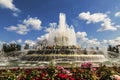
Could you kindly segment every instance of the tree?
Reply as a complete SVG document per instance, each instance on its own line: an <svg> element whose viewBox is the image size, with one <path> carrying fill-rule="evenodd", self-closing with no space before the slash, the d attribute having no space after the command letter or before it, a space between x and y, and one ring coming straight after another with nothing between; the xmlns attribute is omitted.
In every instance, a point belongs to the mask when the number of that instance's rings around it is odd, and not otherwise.
<svg viewBox="0 0 120 80"><path fill-rule="evenodd" d="M2 50L5 52L7 52L7 44L3 44Z"/></svg>
<svg viewBox="0 0 120 80"><path fill-rule="evenodd" d="M17 50L16 49L16 44L14 43L12 43L8 45L10 47L8 48L10 52L13 51Z"/></svg>
<svg viewBox="0 0 120 80"><path fill-rule="evenodd" d="M96 50L99 50L99 47L96 47Z"/></svg>
<svg viewBox="0 0 120 80"><path fill-rule="evenodd" d="M17 52L18 51L21 50L21 45L17 44L16 47Z"/></svg>
<svg viewBox="0 0 120 80"><path fill-rule="evenodd" d="M12 44L3 44L3 48L1 49L5 52L9 52L22 50L21 49L21 45L14 43L10 43Z"/></svg>
<svg viewBox="0 0 120 80"><path fill-rule="evenodd" d="M24 49L29 49L29 44L25 44Z"/></svg>
<svg viewBox="0 0 120 80"><path fill-rule="evenodd" d="M110 45L109 44L107 51L113 51L113 47Z"/></svg>

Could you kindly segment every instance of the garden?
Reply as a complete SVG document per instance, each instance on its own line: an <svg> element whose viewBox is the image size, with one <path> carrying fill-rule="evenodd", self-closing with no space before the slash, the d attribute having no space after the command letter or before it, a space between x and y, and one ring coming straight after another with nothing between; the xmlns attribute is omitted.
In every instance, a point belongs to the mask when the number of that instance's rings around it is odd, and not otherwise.
<svg viewBox="0 0 120 80"><path fill-rule="evenodd" d="M51 63L49 66L43 67L31 68L17 67L10 69L11 68L5 69L0 69L0 80L120 80L120 68L115 65L115 64L111 67L105 66L107 65L100 64L99 67L93 67L91 62L86 62L79 65L70 67L57 66L55 66Z"/></svg>

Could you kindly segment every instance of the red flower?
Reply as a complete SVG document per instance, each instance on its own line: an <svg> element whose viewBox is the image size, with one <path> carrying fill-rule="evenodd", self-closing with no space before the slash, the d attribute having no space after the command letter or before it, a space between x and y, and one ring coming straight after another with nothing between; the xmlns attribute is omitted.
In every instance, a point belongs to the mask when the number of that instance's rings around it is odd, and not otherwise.
<svg viewBox="0 0 120 80"><path fill-rule="evenodd" d="M30 74L31 72L31 70L30 69L26 69L25 73L26 71L26 74Z"/></svg>
<svg viewBox="0 0 120 80"><path fill-rule="evenodd" d="M45 78L46 74L47 73L43 72L40 74L40 78L42 79Z"/></svg>
<svg viewBox="0 0 120 80"><path fill-rule="evenodd" d="M72 80L76 80L69 75L61 73L57 74L56 78L57 76L57 80L59 78L61 80L67 80L65 79Z"/></svg>

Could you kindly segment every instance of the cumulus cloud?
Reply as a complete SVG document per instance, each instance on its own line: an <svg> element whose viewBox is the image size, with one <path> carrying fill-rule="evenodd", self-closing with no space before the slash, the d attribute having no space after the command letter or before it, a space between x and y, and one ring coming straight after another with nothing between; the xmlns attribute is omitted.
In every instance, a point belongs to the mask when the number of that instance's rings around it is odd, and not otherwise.
<svg viewBox="0 0 120 80"><path fill-rule="evenodd" d="M25 42L25 44L29 44L29 46L33 46L37 43L35 41L31 40L25 40L24 44Z"/></svg>
<svg viewBox="0 0 120 80"><path fill-rule="evenodd" d="M117 37L117 38L109 40L103 40L101 43L108 45L113 45L114 46L119 45L120 41L120 37Z"/></svg>
<svg viewBox="0 0 120 80"><path fill-rule="evenodd" d="M5 27L6 30L9 31L15 32L19 34L23 35L27 34L30 30L30 28L29 30L27 26L22 24L18 24L17 26L13 26Z"/></svg>
<svg viewBox="0 0 120 80"><path fill-rule="evenodd" d="M92 48L99 47L102 49L105 49L103 48L107 49L108 45L110 45L115 46L120 44L120 37L117 37L114 39L107 40L105 39L101 41L99 41L99 40L95 38L91 39L89 39L86 32L80 32L80 31L76 33L77 42L80 46L89 48L90 47L94 47Z"/></svg>
<svg viewBox="0 0 120 80"><path fill-rule="evenodd" d="M6 42L0 40L0 45L6 43Z"/></svg>
<svg viewBox="0 0 120 80"><path fill-rule="evenodd" d="M116 12L115 15L115 17L120 17L120 12Z"/></svg>
<svg viewBox="0 0 120 80"><path fill-rule="evenodd" d="M77 39L78 38L84 39L87 35L87 33L85 32L77 32L76 35Z"/></svg>
<svg viewBox="0 0 120 80"><path fill-rule="evenodd" d="M36 40L40 41L47 40L49 36L49 33L46 33L46 34L36 38L38 39Z"/></svg>
<svg viewBox="0 0 120 80"><path fill-rule="evenodd" d="M18 15L18 13L13 13L12 12L13 16L17 17Z"/></svg>
<svg viewBox="0 0 120 80"><path fill-rule="evenodd" d="M35 17L35 18L30 17L30 18L23 20L24 21L20 24L17 24L17 26L12 26L6 27L4 28L8 31L12 31L17 33L23 35L27 34L29 31L34 30L40 30L41 28L41 23L42 23L40 19L39 21L39 19Z"/></svg>
<svg viewBox="0 0 120 80"><path fill-rule="evenodd" d="M49 23L49 26L53 28L56 28L57 27L57 23L53 22L54 23Z"/></svg>
<svg viewBox="0 0 120 80"><path fill-rule="evenodd" d="M19 9L15 7L14 3L13 5L13 0L0 0L0 6L3 8L7 8L13 11L19 11Z"/></svg>
<svg viewBox="0 0 120 80"><path fill-rule="evenodd" d="M91 39L89 39L86 32L77 32L76 34L77 42L80 46L90 48L91 47L96 48L94 47L98 47L102 49L107 49L108 45L110 45L115 46L120 44L120 37L117 37L114 39L107 40L105 39L101 41L99 41L99 40L95 38Z"/></svg>
<svg viewBox="0 0 120 80"><path fill-rule="evenodd" d="M99 46L100 44L100 43L95 37L94 39L88 40L88 42L87 43L93 46Z"/></svg>
<svg viewBox="0 0 120 80"><path fill-rule="evenodd" d="M87 47L96 47L100 45L100 43L96 38L92 39L89 39L86 32L80 32L80 31L76 33L77 42L80 46Z"/></svg>
<svg viewBox="0 0 120 80"><path fill-rule="evenodd" d="M31 31L30 30L26 25L18 24L16 33L23 35L28 33L27 32Z"/></svg>
<svg viewBox="0 0 120 80"><path fill-rule="evenodd" d="M110 19L108 18L107 18L103 21L105 22L101 24L101 28L96 31L103 31L107 30L116 31L118 27L119 26L114 26L116 27L112 26L115 24L113 23L112 23Z"/></svg>
<svg viewBox="0 0 120 80"><path fill-rule="evenodd" d="M104 31L108 30L113 31L117 30L116 24L115 26L114 23L112 23L110 18L109 18L107 14L101 13L96 13L92 14L89 12L83 12L79 14L79 18L83 20L86 20L87 22L87 24L93 23L97 23L101 22L101 28L100 28L96 31L100 32L98 31Z"/></svg>
<svg viewBox="0 0 120 80"><path fill-rule="evenodd" d="M54 23L49 23L49 28L47 28L46 27L45 32L49 32L56 28L57 27L57 23L53 22Z"/></svg>
<svg viewBox="0 0 120 80"><path fill-rule="evenodd" d="M22 39L18 39L17 42L18 43L22 43Z"/></svg>
<svg viewBox="0 0 120 80"><path fill-rule="evenodd" d="M12 44L11 43L13 44L17 42L14 40L13 40L8 43Z"/></svg>
<svg viewBox="0 0 120 80"><path fill-rule="evenodd" d="M22 41L22 39L17 39L19 40L13 40L8 43L8 44L11 43L9 44L14 43L12 44L16 43L14 44L19 43L23 42Z"/></svg>
<svg viewBox="0 0 120 80"><path fill-rule="evenodd" d="M90 14L90 12L85 12L87 13L83 12L79 14L79 18L84 19L82 20L87 20L87 24L92 23L97 23L103 21L107 16L107 15L102 13L98 13Z"/></svg>
<svg viewBox="0 0 120 80"><path fill-rule="evenodd" d="M40 30L41 28L41 22L42 24L41 20L40 20L36 17L34 18L30 18L26 20L26 18L23 22L26 26L30 26L34 29L36 30Z"/></svg>
<svg viewBox="0 0 120 80"><path fill-rule="evenodd" d="M13 0L0 0L0 7L9 9L13 11L14 11L13 16L18 16L18 13L21 11L17 8L16 7L13 3Z"/></svg>
<svg viewBox="0 0 120 80"><path fill-rule="evenodd" d="M5 28L6 30L11 31L16 31L17 29L17 27L15 26L12 26Z"/></svg>

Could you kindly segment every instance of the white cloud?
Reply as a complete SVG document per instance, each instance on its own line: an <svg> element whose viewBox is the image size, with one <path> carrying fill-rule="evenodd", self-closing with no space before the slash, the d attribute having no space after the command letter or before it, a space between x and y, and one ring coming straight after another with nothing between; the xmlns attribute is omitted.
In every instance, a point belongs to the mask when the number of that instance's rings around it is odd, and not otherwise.
<svg viewBox="0 0 120 80"><path fill-rule="evenodd" d="M0 45L5 43L7 42L1 41L0 40Z"/></svg>
<svg viewBox="0 0 120 80"><path fill-rule="evenodd" d="M45 29L45 32L49 32L56 28L57 27L57 23L53 22L54 23L49 23L49 25L50 27Z"/></svg>
<svg viewBox="0 0 120 80"><path fill-rule="evenodd" d="M116 25L116 28L120 28L120 25Z"/></svg>
<svg viewBox="0 0 120 80"><path fill-rule="evenodd" d="M18 43L22 43L22 39L18 39L17 41Z"/></svg>
<svg viewBox="0 0 120 80"><path fill-rule="evenodd" d="M22 39L17 39L19 40L13 40L8 43L8 44L13 43L17 44L15 43L21 43L22 41Z"/></svg>
<svg viewBox="0 0 120 80"><path fill-rule="evenodd" d="M49 26L53 28L56 28L57 27L57 23L53 22L54 23L49 23Z"/></svg>
<svg viewBox="0 0 120 80"><path fill-rule="evenodd" d="M80 46L89 48L90 47L95 47L93 48L98 47L102 48L100 49L105 49L103 48L107 49L108 45L110 45L115 46L120 44L120 37L116 37L115 39L107 40L103 39L105 40L99 41L99 40L95 38L91 39L89 39L86 32L77 32L76 34L77 42Z"/></svg>
<svg viewBox="0 0 120 80"><path fill-rule="evenodd" d="M37 37L38 42L39 41L42 41L46 39L47 40L49 36L49 33L46 34L41 36L42 37Z"/></svg>
<svg viewBox="0 0 120 80"><path fill-rule="evenodd" d="M98 31L104 31L108 30L113 31L117 30L117 26L119 25L115 26L117 25L114 25L114 23L112 23L110 18L109 18L107 14L102 13L98 13L90 14L90 12L85 12L87 13L83 12L79 14L79 18L87 21L87 24L92 23L97 23L101 22L101 28L100 28L96 31L100 32Z"/></svg>
<svg viewBox="0 0 120 80"><path fill-rule="evenodd" d="M29 27L28 29L26 25L18 24L16 33L23 35L27 34L30 30Z"/></svg>
<svg viewBox="0 0 120 80"><path fill-rule="evenodd" d="M96 38L94 39L88 40L88 42L87 43L93 46L99 46L100 44L100 43Z"/></svg>
<svg viewBox="0 0 120 80"><path fill-rule="evenodd" d="M14 3L13 5L13 0L0 0L0 6L3 8L7 8L13 11L19 11L19 9L15 7Z"/></svg>
<svg viewBox="0 0 120 80"><path fill-rule="evenodd" d="M101 43L104 45L112 45L113 46L120 45L120 37L116 37L115 39L107 40L103 40Z"/></svg>
<svg viewBox="0 0 120 80"><path fill-rule="evenodd" d="M6 30L9 31L15 32L19 34L24 35L26 34L31 30L27 28L27 26L20 24L19 24L16 26L5 27Z"/></svg>
<svg viewBox="0 0 120 80"><path fill-rule="evenodd" d="M77 32L76 34L77 38L83 38L87 36L87 33L85 32Z"/></svg>
<svg viewBox="0 0 120 80"><path fill-rule="evenodd" d="M13 40L8 43L13 43L13 44L17 42Z"/></svg>
<svg viewBox="0 0 120 80"><path fill-rule="evenodd" d="M13 16L17 17L18 15L18 13L13 13Z"/></svg>
<svg viewBox="0 0 120 80"><path fill-rule="evenodd" d="M117 25L116 27L112 26L115 24L111 23L111 20L109 18L105 18L107 19L104 19L104 23L101 24L101 28L96 31L103 31L107 30L116 31L117 29Z"/></svg>
<svg viewBox="0 0 120 80"><path fill-rule="evenodd" d="M34 29L36 30L40 30L41 28L41 22L42 24L41 20L40 20L36 17L34 18L30 18L26 20L26 18L23 22L26 26L30 26Z"/></svg>
<svg viewBox="0 0 120 80"><path fill-rule="evenodd" d="M13 16L18 16L18 13L21 11L17 8L16 7L13 3L13 0L0 0L0 7L9 9L13 11L14 11Z"/></svg>
<svg viewBox="0 0 120 80"><path fill-rule="evenodd" d="M87 20L87 24L92 23L97 23L103 21L107 16L107 15L102 13L98 13L90 14L90 12L85 12L87 13L83 12L79 14L79 18L84 19L82 20Z"/></svg>
<svg viewBox="0 0 120 80"><path fill-rule="evenodd" d="M6 30L11 31L16 31L17 29L17 27L15 26L12 26L5 28Z"/></svg>
<svg viewBox="0 0 120 80"><path fill-rule="evenodd" d="M29 46L33 46L37 43L35 41L31 40L25 40L24 44L25 42L25 44L29 44Z"/></svg>
<svg viewBox="0 0 120 80"><path fill-rule="evenodd" d="M116 12L115 15L115 17L120 17L120 12Z"/></svg>
<svg viewBox="0 0 120 80"><path fill-rule="evenodd" d="M77 42L80 46L87 47L97 47L101 44L100 43L96 38L92 39L89 39L86 32L77 32L76 34Z"/></svg>
<svg viewBox="0 0 120 80"><path fill-rule="evenodd" d="M17 33L23 35L27 34L29 31L34 30L40 30L41 28L41 21L35 17L36 18L29 17L31 18L29 18L26 20L27 19L23 20L22 24L17 24L17 26L12 26L6 27L4 28L8 31L12 31Z"/></svg>

